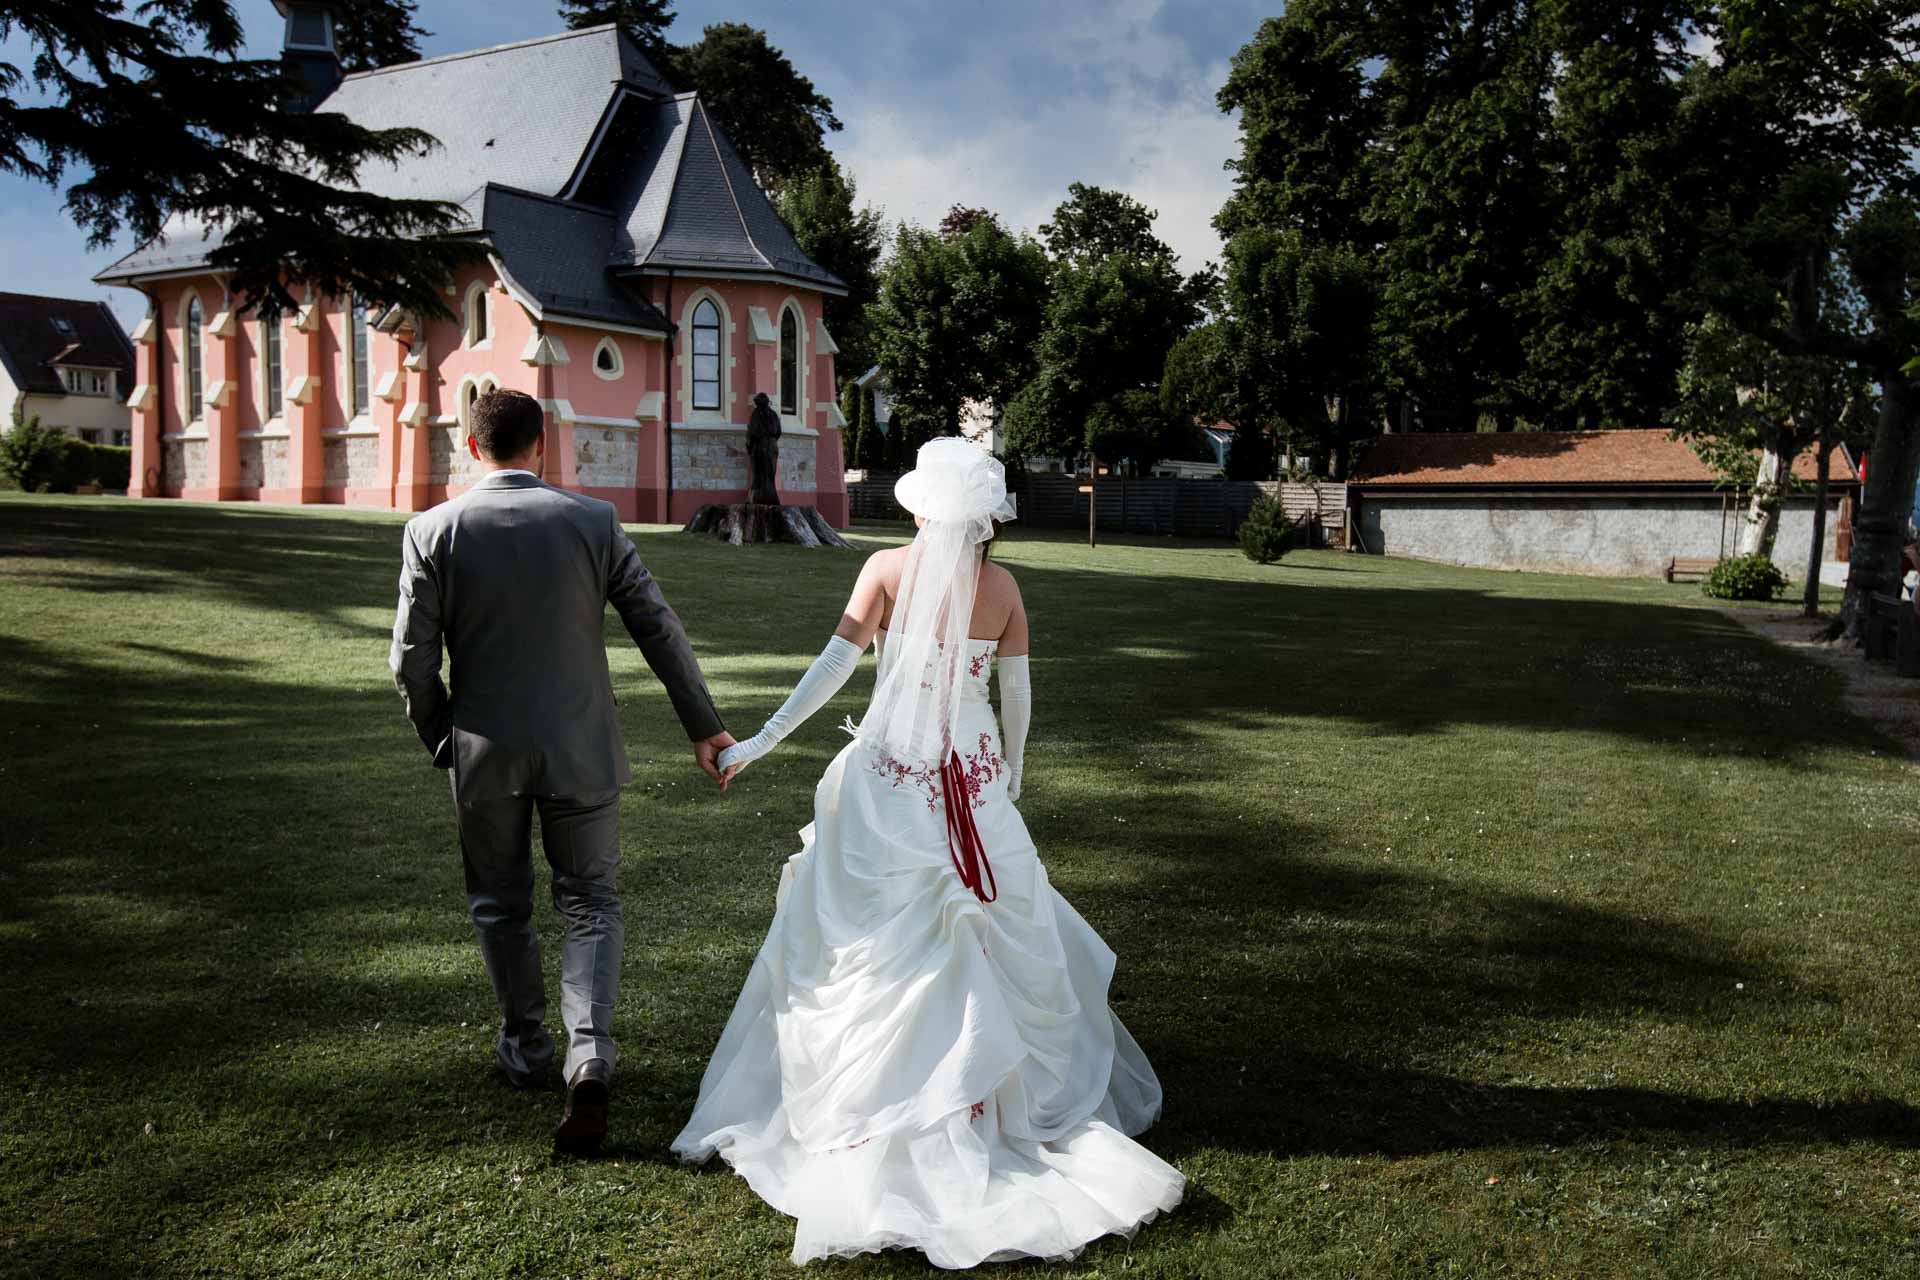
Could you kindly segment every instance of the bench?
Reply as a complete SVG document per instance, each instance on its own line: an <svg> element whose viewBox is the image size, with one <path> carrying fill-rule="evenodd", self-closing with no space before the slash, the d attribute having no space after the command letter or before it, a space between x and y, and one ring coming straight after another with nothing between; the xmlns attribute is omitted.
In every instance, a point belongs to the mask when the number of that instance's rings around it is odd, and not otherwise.
<svg viewBox="0 0 1920 1280"><path fill-rule="evenodd" d="M1665 572L1665 578L1669 583L1703 581L1720 561L1716 557L1672 557Z"/></svg>
<svg viewBox="0 0 1920 1280"><path fill-rule="evenodd" d="M1865 656L1870 660L1893 659L1897 675L1920 676L1920 614L1913 603L1893 594L1874 592L1868 596L1865 624Z"/></svg>

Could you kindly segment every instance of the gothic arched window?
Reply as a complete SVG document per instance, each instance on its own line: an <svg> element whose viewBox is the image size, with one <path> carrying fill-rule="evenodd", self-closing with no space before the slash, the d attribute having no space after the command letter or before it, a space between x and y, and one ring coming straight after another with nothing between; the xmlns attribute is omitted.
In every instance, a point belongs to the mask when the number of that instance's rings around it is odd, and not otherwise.
<svg viewBox="0 0 1920 1280"><path fill-rule="evenodd" d="M780 412L785 415L793 415L799 412L798 324L794 310L790 307L783 310L780 327L779 375L780 381Z"/></svg>
<svg viewBox="0 0 1920 1280"><path fill-rule="evenodd" d="M711 299L702 299L694 311L692 329L692 408L714 410L720 409L721 339L722 328L719 310Z"/></svg>

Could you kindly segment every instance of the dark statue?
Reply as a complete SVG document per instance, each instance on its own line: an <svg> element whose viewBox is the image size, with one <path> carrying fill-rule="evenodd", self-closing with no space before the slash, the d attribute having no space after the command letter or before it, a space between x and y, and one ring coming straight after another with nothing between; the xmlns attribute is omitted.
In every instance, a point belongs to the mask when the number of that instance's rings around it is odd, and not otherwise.
<svg viewBox="0 0 1920 1280"><path fill-rule="evenodd" d="M736 545L783 542L815 547L824 546L845 548L849 546L813 505L782 505L777 489L779 440L782 433L780 419L765 393L755 394L747 430L749 497L745 503L703 504L685 526L686 533L707 534Z"/></svg>
<svg viewBox="0 0 1920 1280"><path fill-rule="evenodd" d="M772 407L766 392L755 394L747 432L749 483L748 503L755 505L779 506L780 500L777 491L779 440L782 432L779 417Z"/></svg>

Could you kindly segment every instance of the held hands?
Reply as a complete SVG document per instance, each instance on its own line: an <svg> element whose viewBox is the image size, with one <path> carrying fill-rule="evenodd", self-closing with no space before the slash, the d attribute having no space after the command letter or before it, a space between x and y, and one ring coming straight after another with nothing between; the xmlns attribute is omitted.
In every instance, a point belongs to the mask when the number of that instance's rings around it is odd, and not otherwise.
<svg viewBox="0 0 1920 1280"><path fill-rule="evenodd" d="M694 742L693 749L698 767L715 781L721 791L725 792L733 775L738 770L725 764L724 752L735 746L736 741L730 733L723 731L709 738Z"/></svg>
<svg viewBox="0 0 1920 1280"><path fill-rule="evenodd" d="M778 744L778 739L772 737L764 730L744 742L730 746L720 754L718 762L720 768L726 771L729 777L741 770L754 761L770 752Z"/></svg>

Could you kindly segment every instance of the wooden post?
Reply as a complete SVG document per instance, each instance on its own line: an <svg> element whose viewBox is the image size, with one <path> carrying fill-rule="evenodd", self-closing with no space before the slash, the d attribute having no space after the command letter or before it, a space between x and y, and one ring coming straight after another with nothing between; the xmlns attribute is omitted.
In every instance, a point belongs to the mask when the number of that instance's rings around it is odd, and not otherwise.
<svg viewBox="0 0 1920 1280"><path fill-rule="evenodd" d="M1091 549L1097 546L1096 524L1097 502L1097 486L1099 470L1097 454L1090 452L1089 514L1088 544Z"/></svg>

